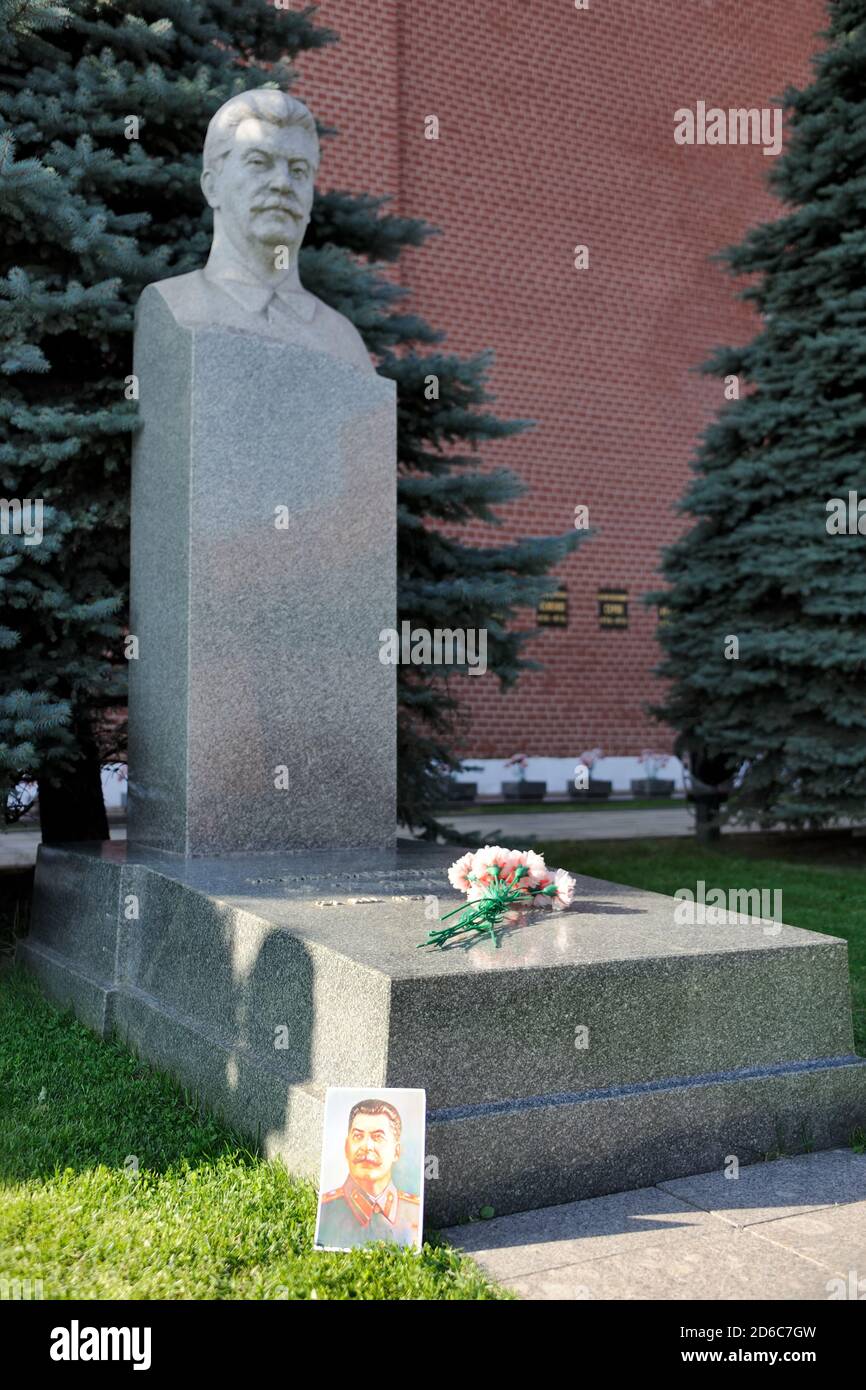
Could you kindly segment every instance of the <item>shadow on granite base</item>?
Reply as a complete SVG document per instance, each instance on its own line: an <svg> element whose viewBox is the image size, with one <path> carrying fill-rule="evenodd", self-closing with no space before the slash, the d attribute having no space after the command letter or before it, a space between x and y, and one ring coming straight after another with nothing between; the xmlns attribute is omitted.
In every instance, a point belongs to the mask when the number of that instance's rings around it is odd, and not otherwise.
<svg viewBox="0 0 866 1390"><path fill-rule="evenodd" d="M488 1205L501 1214L643 1186L723 1166L732 1154L744 1165L778 1150L793 1152L845 1143L866 1121L866 1062L853 1054L845 942L784 926L765 936L760 925L696 929L675 925L673 899L583 878L575 908L506 933L500 949L420 952L431 895L452 906L444 871L454 852L422 846L390 852L239 856L195 861L114 845L39 850L31 931L18 953L51 995L103 1036L115 1035L139 1055L168 1072L295 1173L317 1178L326 1086L424 1086L428 1096L427 1152L439 1174L425 1185L428 1224L460 1223ZM588 1029L589 1047L574 1044L577 1026Z"/></svg>

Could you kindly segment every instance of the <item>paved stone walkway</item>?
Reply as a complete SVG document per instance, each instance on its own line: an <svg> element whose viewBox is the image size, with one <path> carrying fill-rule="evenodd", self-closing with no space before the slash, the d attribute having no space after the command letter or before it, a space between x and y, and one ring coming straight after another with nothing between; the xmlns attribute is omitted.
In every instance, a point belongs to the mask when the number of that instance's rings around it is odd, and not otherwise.
<svg viewBox="0 0 866 1390"><path fill-rule="evenodd" d="M563 839L581 840L633 838L657 836L689 836L694 834L693 816L687 809L600 811L498 814L496 806L475 814L450 818L443 815L443 823L490 840L496 839L508 841L534 836L540 840ZM38 829L0 834L0 865L22 867L34 864L41 837ZM111 825L111 839L125 839L125 825Z"/></svg>
<svg viewBox="0 0 866 1390"><path fill-rule="evenodd" d="M0 833L0 866L6 867L25 868L35 864L37 849L41 841L41 833L38 829ZM126 838L126 826L111 824L109 837L113 840Z"/></svg>
<svg viewBox="0 0 866 1390"><path fill-rule="evenodd" d="M442 1235L473 1256L492 1278L528 1300L799 1300L866 1299L866 1156L847 1149L836 1149L742 1167L736 1180L716 1171L662 1183L651 1187L451 1228Z"/></svg>
<svg viewBox="0 0 866 1390"><path fill-rule="evenodd" d="M497 813L496 806L470 814L449 817L447 813L441 817L442 821L457 829L510 843L516 838L524 839L531 834L541 840L586 840L632 838L661 836L682 837L694 835L694 820L692 812L687 809L600 811L568 811Z"/></svg>

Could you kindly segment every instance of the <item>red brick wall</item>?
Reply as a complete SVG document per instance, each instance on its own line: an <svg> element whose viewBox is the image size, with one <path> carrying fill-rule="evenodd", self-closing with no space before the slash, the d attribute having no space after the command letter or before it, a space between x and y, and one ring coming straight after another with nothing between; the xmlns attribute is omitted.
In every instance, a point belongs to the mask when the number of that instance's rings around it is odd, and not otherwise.
<svg viewBox="0 0 866 1390"><path fill-rule="evenodd" d="M307 102L321 121L340 130L340 137L323 143L323 160L317 183L322 189L341 188L378 195L387 194L399 201L402 125L399 73L400 33L400 0L328 0L316 8L315 22L340 34L340 42L300 56L296 66L298 77L292 93ZM296 9L307 7L295 0Z"/></svg>
<svg viewBox="0 0 866 1390"><path fill-rule="evenodd" d="M748 340L755 324L727 275L707 258L779 209L765 187L772 160L758 147L679 147L673 142L674 110L688 105L766 106L790 83L805 83L826 15L823 0L686 0L679 3L591 0L589 11L576 11L570 0L363 0L322 0L318 18L341 34L340 46L302 58L297 93L343 132L327 149L322 184L394 194L397 210L433 220L444 234L406 257L401 275L428 321L449 331L448 346L464 353L494 347L493 389L499 414L537 420L534 432L485 450L485 462L517 469L532 489L525 502L509 508L502 536L551 534L571 528L575 503L586 503L597 535L561 568L571 602L569 627L544 631L531 652L545 665L503 700L491 678L467 681L468 752L478 757L507 756L517 748L533 755L570 756L592 744L619 755L670 742L642 710L657 695L655 617L638 599L655 584L659 550L682 526L672 510L686 483L697 438L722 402L722 384L693 373L716 344ZM599 631L595 591L612 586L629 588L629 631ZM442 124L439 142L424 139L424 118L435 113ZM572 268L576 244L589 245L590 269Z"/></svg>

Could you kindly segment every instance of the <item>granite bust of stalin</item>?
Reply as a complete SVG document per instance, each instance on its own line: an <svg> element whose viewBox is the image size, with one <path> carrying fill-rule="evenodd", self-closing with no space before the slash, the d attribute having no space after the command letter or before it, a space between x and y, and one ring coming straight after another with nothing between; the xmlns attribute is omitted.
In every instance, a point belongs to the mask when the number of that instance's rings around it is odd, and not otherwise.
<svg viewBox="0 0 866 1390"><path fill-rule="evenodd" d="M205 137L201 188L215 216L212 246L205 268L148 285L143 294L159 293L182 325L213 325L268 336L326 353L369 373L375 371L360 334L347 318L304 289L299 278L298 259L313 204L315 174L319 164L319 144L314 117L304 104L279 90L259 89L233 96L212 117Z"/></svg>

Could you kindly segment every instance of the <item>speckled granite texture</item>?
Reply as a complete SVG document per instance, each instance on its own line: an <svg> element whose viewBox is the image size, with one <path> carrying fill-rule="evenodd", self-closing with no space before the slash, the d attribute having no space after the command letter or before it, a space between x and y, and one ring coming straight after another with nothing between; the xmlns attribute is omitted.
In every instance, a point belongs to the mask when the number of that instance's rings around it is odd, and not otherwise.
<svg viewBox="0 0 866 1390"><path fill-rule="evenodd" d="M134 370L139 380L142 426L132 451L131 632L139 640L138 656L130 660L129 834L142 844L188 855L393 844L396 791L396 669L379 661L379 633L396 622L396 411L394 382L305 348L225 328L180 326L158 292L147 291L137 314Z"/></svg>

